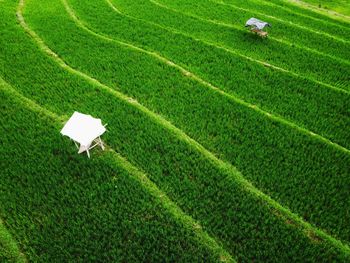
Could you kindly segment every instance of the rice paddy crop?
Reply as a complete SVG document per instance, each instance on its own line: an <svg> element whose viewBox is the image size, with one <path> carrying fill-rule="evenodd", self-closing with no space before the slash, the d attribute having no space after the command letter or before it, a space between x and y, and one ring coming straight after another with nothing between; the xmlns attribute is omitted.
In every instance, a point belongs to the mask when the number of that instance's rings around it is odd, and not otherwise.
<svg viewBox="0 0 350 263"><path fill-rule="evenodd" d="M282 262L346 262L350 260L350 139L348 130L350 125L348 23L298 7L293 16L288 9L295 7L284 2L228 1L158 0L154 1L82 0L0 1L0 88L1 104L0 261L59 262L73 261L90 262L235 262L265 261ZM108 123L108 132L102 137L108 147L105 151L93 150L91 159L77 154L73 143L58 133L74 110L96 116ZM271 27L269 39L261 40L243 29L244 20L256 12L273 20L276 28ZM291 24L286 22L286 14L293 18Z"/></svg>

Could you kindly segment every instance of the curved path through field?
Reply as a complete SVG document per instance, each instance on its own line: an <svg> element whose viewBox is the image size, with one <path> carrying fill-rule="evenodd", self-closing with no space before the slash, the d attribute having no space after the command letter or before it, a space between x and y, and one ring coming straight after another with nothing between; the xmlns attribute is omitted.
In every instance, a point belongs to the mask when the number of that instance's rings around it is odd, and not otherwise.
<svg viewBox="0 0 350 263"><path fill-rule="evenodd" d="M233 40L232 35L229 30L219 34L213 31L212 27L207 24L213 22L201 21L195 17L187 19L185 15L178 13L180 17L169 20L156 20L148 13L144 20L142 12L135 16L137 4L127 5L118 1L118 5L125 5L122 8L128 10L121 12L125 15L132 18L141 19L142 22L167 30L175 34L179 34L191 38L195 40L225 51L233 55L242 57L255 63L268 66L287 73L299 78L303 78L311 80L318 84L344 93L349 95L349 92L346 77L344 80L348 66L349 56L347 55L343 58L345 62L333 61L329 58L320 56L316 59L315 54L311 55L309 50L304 52L297 48L287 54L283 54L291 48L280 44L273 45L272 42L267 45L261 45L256 41L250 40L248 36L242 41L242 33L238 34ZM332 68L342 70L344 74L340 75L336 73L337 76L326 75L318 65L323 63L330 71ZM246 49L247 45L251 46L256 44L260 45L260 53L255 51L255 49L251 50ZM191 30L190 25L200 27L201 22L205 22L202 29L198 28L197 31ZM303 58L308 67L304 67L299 61ZM106 0L117 9L115 1ZM323 40L325 47L330 42ZM143 6L144 10L150 5L145 2L146 6ZM346 45L340 50L346 50ZM286 63L287 58L290 60ZM180 23L176 21L183 21ZM179 29L176 27L183 27Z"/></svg>
<svg viewBox="0 0 350 263"><path fill-rule="evenodd" d="M106 144L106 151L110 151L114 161L114 165L118 166L125 170L140 183L145 190L162 204L165 210L168 210L175 220L179 222L179 224L190 231L194 232L200 243L205 245L207 249L217 256L218 259L223 262L235 262L230 254L226 251L211 237L205 232L198 222L197 222L191 217L187 215L174 203L170 200L168 196L157 187L147 176L147 175L134 166L127 160ZM0 78L0 89L8 95L17 99L20 104L32 111L41 113L47 116L53 121L59 124L65 123L69 118L66 116L60 116L42 107L19 93ZM3 239L9 244L8 247L13 247L13 250L18 253L18 258L23 257L16 248L12 240L8 238L7 240ZM0 245L1 243L1 236L6 237L6 235L2 235L2 233L6 234L5 230L0 219ZM12 251L8 249L7 251Z"/></svg>
<svg viewBox="0 0 350 263"><path fill-rule="evenodd" d="M135 45L115 39L113 39L105 35L97 33L91 29L83 22L76 15L65 0L61 0L64 4L67 11L71 17L77 24L80 27L93 35L108 41L114 42L119 45L123 45L129 47L138 51L154 57L159 60L163 62L169 66L177 69L186 77L192 78L207 87L218 93L223 96L227 97L235 102L245 106L265 116L266 117L284 124L297 130L309 136L315 137L321 141L349 154L350 150L316 133L305 128L301 127L294 123L286 119L281 116L277 116L260 108L256 105L245 101L239 98L232 94L228 93L208 82L204 80L200 77L181 66L162 56L155 52L149 51Z"/></svg>
<svg viewBox="0 0 350 263"><path fill-rule="evenodd" d="M343 212L329 211L329 216L339 215L328 222L327 215L322 215L321 221L296 215L311 204L321 205L322 200L297 200L295 207L288 199L279 198L277 193L267 187L260 187L259 182L246 175L247 171L239 172L234 165L238 157L229 159L224 147L215 147L206 138L215 140L215 133L219 132L219 137L228 138L220 134L219 127L200 127L205 120L195 119L206 112L202 105L219 101L220 107L213 105L209 110L223 110L222 120L229 121L235 115L229 115L239 109L245 121L243 128L256 122L266 128L266 136L270 131L283 141L289 136L283 134L293 134L291 149L278 149L282 155L318 149L321 158L347 162L349 155L349 150L286 119L245 101L203 78L188 65L176 62L177 57L147 48L132 41L101 32L74 11L78 1L74 3L72 9L66 0L50 3L28 2L28 7L24 10L24 1L21 0L17 10L17 17L24 30L30 37L23 47L23 52L29 45L38 45L31 51L43 65L39 64L33 74L34 89L21 77L34 62L27 59L28 64L20 75L15 68L5 68L1 74L13 87L7 85L3 92L31 111L46 115L59 126L69 117L64 115L67 109L90 109L96 114L110 123L111 131L106 137L109 149L97 159L106 160L117 168L121 167L134 177L146 192L152 195L170 217L191 236L186 242L207 250L210 255L220 261L264 260L271 259L278 261L289 259L300 260L305 257L321 260L326 258L341 261L350 257L350 251L345 231L342 237L331 225L345 218ZM55 44L55 35L49 31L45 32L45 26L37 19L45 8L49 8L45 14L50 16L53 9L61 20L60 26L77 44L84 43L79 51L90 50L91 60L99 68L99 60L105 61L104 73L94 72L94 67L84 66L84 60L65 47L65 42L69 43L69 39L62 41L61 46ZM137 59L147 73L147 66L155 66L150 78L155 78L151 85L159 81L160 89L141 90L136 92L142 81L143 75L139 75L140 83L135 78L129 84L124 81L123 74L116 74L117 86L113 82L113 63L129 65L126 58L130 56ZM186 122L186 116L171 105L172 98L165 92L169 84L162 82L162 71L177 80L182 89L174 88L174 96L184 96L184 102L192 100L188 106L179 104L178 109L184 108L182 112L193 111L195 123ZM332 176L318 180L330 187L324 198L331 197L333 185L347 185L347 178ZM127 125L138 127L136 134L117 134L121 127L131 130ZM91 50L92 43L106 49L108 60L100 52ZM118 61L114 60L111 52L126 54L125 59L121 54ZM307 157L307 167L313 168L313 157ZM14 54L6 45L5 59ZM169 100L168 111L161 107L165 100ZM275 164L267 162L268 170L273 170ZM139 72L131 70L125 75L133 76ZM110 1L111 11L120 12ZM39 74L46 71L50 78L46 79ZM153 92L163 94L158 98L150 96ZM23 9L28 17L28 25L23 18ZM321 206L314 210L310 206L310 211L316 215ZM48 29L53 19L46 18ZM213 124L220 124L219 120L213 120ZM55 85L49 87L50 79ZM269 150L266 144L262 149ZM40 83L48 88L42 89ZM50 99L51 95L59 100ZM298 150L297 141L301 143ZM127 156L128 161L120 155ZM18 60L15 54L13 61ZM331 170L337 167L336 162ZM255 144L257 139L251 138ZM308 184L314 179L309 178ZM64 7L69 15L65 14ZM277 256L276 249L280 252Z"/></svg>

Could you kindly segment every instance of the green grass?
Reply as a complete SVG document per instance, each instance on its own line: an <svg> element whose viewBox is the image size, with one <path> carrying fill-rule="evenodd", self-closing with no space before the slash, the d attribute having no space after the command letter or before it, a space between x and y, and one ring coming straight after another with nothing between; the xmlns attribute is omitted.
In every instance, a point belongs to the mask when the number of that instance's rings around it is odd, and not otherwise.
<svg viewBox="0 0 350 263"><path fill-rule="evenodd" d="M1 92L2 148L0 152L2 162L0 188L0 215L21 250L30 261L181 261L185 262L237 260L242 261L301 261L307 259L315 262L348 261L350 256L348 218L349 154L328 143L239 103L238 96L268 111L348 146L346 128L349 122L347 95L318 85L309 79L303 79L250 62L185 35L179 35L142 21L119 15L101 1L69 1L75 11L96 31L159 53L226 91L230 96L215 91L194 78L184 76L178 69L157 58L91 34L75 24L60 1L29 0L23 14L29 25L45 42L39 44L37 36L27 34L15 18L17 2L0 2L1 28L0 74L12 87L4 84ZM72 142L59 135L60 128L74 110L91 114L108 123L108 133L103 137L109 146L108 151L92 151L92 160L77 154ZM268 98L280 83L289 83L291 88L300 85L303 94L308 94L306 100L286 90L274 98L287 97L282 105ZM230 90L223 80L231 70L236 70L240 92ZM40 49L46 44L68 64ZM263 90L248 96L260 82ZM215 65L221 65L222 73L215 75ZM327 111L332 112L338 121L327 118ZM307 101L314 113L306 112ZM131 100L127 96L137 99L141 104ZM174 18L164 14L164 20ZM247 71L259 73L243 75ZM273 82L262 82L273 77ZM95 7L93 16L88 13Z"/></svg>
<svg viewBox="0 0 350 263"><path fill-rule="evenodd" d="M0 261L3 262L25 262L26 260L19 250L18 246L16 242L8 231L4 225L0 218Z"/></svg>
<svg viewBox="0 0 350 263"><path fill-rule="evenodd" d="M348 30L348 23L329 19L329 17L317 17L314 12L310 13L307 9L303 9L296 6L288 5L290 6L282 6L279 4L283 4L286 2L279 1L279 3L274 3L270 1L263 1L249 0L251 1L237 0L234 1L230 0L224 0L220 1L214 0L219 3L223 3L227 5L232 5L237 6L248 9L257 14L264 14L267 16L279 17L281 20L286 21L292 22L294 24L318 31L327 33L346 40L350 40L346 33ZM309 26L312 25L312 28Z"/></svg>
<svg viewBox="0 0 350 263"><path fill-rule="evenodd" d="M339 13L348 16L350 16L350 5L348 1L344 0L329 0L325 1L319 0L303 0L304 2L309 3L318 8L328 9Z"/></svg>
<svg viewBox="0 0 350 263"><path fill-rule="evenodd" d="M340 25L348 26L349 25L349 21L348 19L344 19L338 16L331 15L326 12L314 12L318 10L316 9L305 8L305 5L297 5L294 3L290 1L280 0L272 0L267 2L263 1L266 3L272 4L275 8L280 8L288 10L299 15L305 15L309 17L315 18L320 20L327 21L335 22ZM233 1L231 0L223 0L226 1Z"/></svg>
<svg viewBox="0 0 350 263"><path fill-rule="evenodd" d="M164 0L152 0L149 8L154 10L157 6L161 10L167 9L171 13L179 15L180 14L211 22L223 27L230 27L236 30L247 31L244 27L245 23L250 17L257 16L261 19L267 21L272 24L272 27L267 29L270 33L270 42L276 41L281 43L288 44L295 49L294 53L300 49L310 48L308 50L321 52L322 55L328 55L332 54L334 58L349 58L349 54L346 50L344 53L333 54L329 52L335 49L342 50L348 42L344 38L350 31L346 28L334 26L327 24L323 24L319 30L295 23L291 24L289 20L280 15L277 17L269 15L265 15L265 13L245 8L245 5L224 4L224 2L215 0L208 0L197 3L188 0L176 1L176 2ZM342 37L334 39L335 33L342 33ZM331 34L324 31L330 30ZM211 11L213 8L215 12Z"/></svg>
<svg viewBox="0 0 350 263"><path fill-rule="evenodd" d="M346 76L349 67L349 63L341 63L302 49L271 40L268 43L247 32L244 28L244 24L250 16L246 16L246 18L241 20L238 26L241 25L242 29L240 30L233 28L225 27L205 21L189 16L159 7L145 0L142 4L144 11L138 12L138 1L118 1L112 0L121 8L122 12L130 13L135 16L145 17L146 19L171 29L175 29L193 37L233 50L247 56L264 61L291 71L303 76L318 80L330 85L341 88L348 89L347 80ZM325 36L321 36L317 44L320 48L327 50L327 46L331 46L335 43L340 56L349 62L349 54L346 47L346 43L339 43L331 38L329 39ZM166 3L176 10L185 7L178 1L170 1ZM295 30L295 34L309 38L310 33L306 32L305 34L300 33L300 30ZM153 15L155 13L163 13L168 14L157 18ZM319 68L319 63L325 66ZM195 11L196 9L189 9Z"/></svg>
<svg viewBox="0 0 350 263"><path fill-rule="evenodd" d="M79 29L68 19L67 14L62 13L63 18L59 23L57 15L53 17L51 30L47 17L45 27L35 27L43 36L50 35L46 39L65 60L92 76L126 93L151 108L165 116L221 158L232 163L248 178L279 201L286 205L306 219L349 241L348 233L345 231L348 214L346 210L336 204L347 202L344 198L347 194L349 182L346 176L347 168L343 164L349 162L349 156L313 139L310 135L306 136L280 123L270 120L246 107L240 105L214 93L192 80L187 80L179 73L160 62L150 58L141 53L120 47L106 41L102 41ZM68 25L63 32L71 32L71 39L66 41L67 46L62 48L63 43L56 45L63 36L53 29L57 24ZM33 20L35 12L41 13L37 6L33 6L28 19L36 26L41 25L42 21ZM48 9L41 5L47 15L52 8L57 13L58 7L53 7L51 3ZM314 179L321 176L328 179L321 180L316 188ZM332 195L332 199L323 200L323 194ZM98 58L93 64L89 63L92 57ZM79 45L85 45L86 49L77 50ZM100 49L93 48L97 41ZM298 188L299 184L304 184L306 188ZM164 80L161 76L173 76ZM149 169L147 160L144 169ZM74 52L66 53L70 47ZM137 77L129 78L137 72ZM118 83L113 82L118 75ZM284 183L278 183L282 177ZM134 61L139 61L136 68ZM152 175L154 170L147 170ZM182 87L170 89L166 87ZM210 102L210 110L206 109ZM304 198L296 199L296 195ZM329 202L335 204L329 207ZM307 190L309 195L304 197ZM339 217L332 217L335 213Z"/></svg>
<svg viewBox="0 0 350 263"><path fill-rule="evenodd" d="M109 151L101 157L101 153L92 160L88 160L85 156L74 155L75 151L71 143L57 133L62 124L59 117L54 118L46 112L22 101L15 93L1 90L1 99L5 103L2 107L2 120L6 122L0 131L4 136L4 144L1 150L1 156L6 156L2 165L1 198L1 213L20 243L30 262L65 261L113 261L117 259L123 261L160 261L165 258L169 261L179 260L184 262L195 261L217 261L223 253L221 248L215 248L208 238L201 238L197 233L201 230L194 230L193 220L183 219L183 215L175 210L166 198L160 198L160 192L147 182L147 177L114 153ZM24 131L13 137L18 131Z"/></svg>
<svg viewBox="0 0 350 263"><path fill-rule="evenodd" d="M195 46L190 39L179 36L175 39L171 38L171 33L150 26L146 27L143 22L139 22L125 17L121 22L106 4L96 6L90 3L85 5L83 10L77 7L77 12L93 26L98 31L107 31L112 37L126 41L153 51L159 52L164 56L175 62L188 68L199 76L227 92L237 96L268 111L281 115L306 128L347 147L349 140L345 127L349 122L347 110L348 100L342 93L333 91L306 80L291 76L288 74L265 68L260 65L232 55L222 50L213 49L213 47L196 42ZM131 23L133 28L142 28L137 33L119 29L127 26ZM97 20L91 11L104 13L103 17ZM111 20L116 26L112 28L107 26ZM219 68L215 66L216 62L225 65ZM318 120L321 114L322 120L327 119L326 123ZM255 88L259 82L259 89ZM272 86L274 93L270 92ZM163 41L158 41L161 36ZM338 113L345 110L344 114ZM169 45L163 45L166 41Z"/></svg>

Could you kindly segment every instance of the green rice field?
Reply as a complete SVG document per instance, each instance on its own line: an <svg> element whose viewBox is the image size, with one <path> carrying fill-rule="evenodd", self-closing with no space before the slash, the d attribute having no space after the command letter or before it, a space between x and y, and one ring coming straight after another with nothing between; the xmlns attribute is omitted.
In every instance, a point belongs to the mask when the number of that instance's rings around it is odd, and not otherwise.
<svg viewBox="0 0 350 263"><path fill-rule="evenodd" d="M299 4L304 5L306 4L307 7L320 11L324 13L330 13L337 16L342 17L346 16L348 20L349 19L350 13L350 2L346 0L306 0L298 2L297 0L292 0Z"/></svg>
<svg viewBox="0 0 350 263"><path fill-rule="evenodd" d="M284 0L40 0L0 0L0 96L1 100L0 195L0 262L350 262L350 20L346 17L319 12L307 6ZM74 111L90 114L108 124L106 133L102 137L107 149L92 149L90 160L86 154L78 154L73 142L59 133ZM243 26L251 16L270 22L269 36L263 39Z"/></svg>

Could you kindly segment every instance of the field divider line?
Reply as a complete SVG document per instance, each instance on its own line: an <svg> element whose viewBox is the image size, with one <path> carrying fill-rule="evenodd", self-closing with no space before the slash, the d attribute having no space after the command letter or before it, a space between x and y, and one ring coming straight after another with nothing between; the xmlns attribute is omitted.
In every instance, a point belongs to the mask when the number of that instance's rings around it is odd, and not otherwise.
<svg viewBox="0 0 350 263"><path fill-rule="evenodd" d="M294 11L294 13L295 15L303 17L320 22L324 24L335 26L339 28L347 29L349 28L341 24L338 24L338 22L347 22L349 21L342 20L338 20L336 16L335 20L334 17L328 17L326 18L330 18L334 21L326 20L324 20L320 18L314 17L310 15L304 14L306 13L296 12L289 7L283 6L281 6L275 3L268 1L262 1L264 2L263 5L266 5L272 8L276 8L290 13ZM262 2L258 0L250 0L249 2L257 3L259 4ZM225 2L223 2L226 4L229 4ZM344 39L346 41L350 41L345 39ZM305 11L309 11L311 10L307 10ZM316 13L318 12L313 12ZM221 1L223 0L219 0Z"/></svg>
<svg viewBox="0 0 350 263"><path fill-rule="evenodd" d="M8 257L10 257L11 262L24 263L28 262L27 258L25 256L20 250L19 246L16 241L10 233L6 228L4 223L0 217L0 244L1 250L5 251L7 259L9 259ZM0 90L1 88L1 78L0 80Z"/></svg>
<svg viewBox="0 0 350 263"><path fill-rule="evenodd" d="M89 28L76 14L70 6L66 0L61 0L67 12L77 26L98 38L121 45L145 54L153 57L169 66L174 68L180 71L182 75L186 77L191 78L197 82L222 96L223 96L236 103L244 106L261 114L265 117L277 121L302 133L308 136L318 139L320 142L325 143L335 148L348 154L350 154L350 150L320 135L305 128L301 127L293 122L286 119L280 116L273 114L262 109L255 105L245 101L242 99L236 96L226 92L219 88L204 80L195 74L191 72L179 65L160 55L155 52L149 51L135 45L111 38L103 34L98 33Z"/></svg>
<svg viewBox="0 0 350 263"><path fill-rule="evenodd" d="M283 6L279 5L279 4L268 1L263 1L265 6L266 5L267 5L271 7L280 9L284 10L288 12L294 12L298 16L300 16L308 18L314 20L319 21L323 23L330 24L347 29L346 25L338 24L338 22L349 23L350 21L345 20L339 17L334 16L330 16L321 12L317 12L317 10L311 10L308 8L304 7L300 9L304 9L306 11L311 11L316 14L320 14L327 18L333 19L331 20L333 21L327 20L325 20L321 18L306 14L301 11L292 10L293 7ZM288 1L283 1L285 2L293 5L298 7L298 5L294 3L294 4ZM256 2L260 0L251 0L256 3Z"/></svg>
<svg viewBox="0 0 350 263"><path fill-rule="evenodd" d="M346 15L339 13L333 10L328 10L324 8L318 8L314 6L303 1L297 0L289 0L283 2L289 2L293 4L303 8L307 10L311 10L313 12L321 14L329 17L333 19L339 19L348 23L350 22L350 17Z"/></svg>
<svg viewBox="0 0 350 263"><path fill-rule="evenodd" d="M111 147L104 142L105 149L112 154L114 165L121 167L139 181L140 185L151 195L160 201L162 205L173 217L178 222L180 222L183 227L194 232L201 243L206 245L213 253L218 255L221 262L236 262L232 256L212 237L209 235L197 221L187 214L161 190L157 186L157 185L150 180L147 174L132 164L124 157L118 153ZM63 115L61 116L41 106L32 100L20 93L6 82L0 77L0 88L9 96L16 98L18 103L30 110L47 116L48 117L61 125L70 118ZM2 87L1 83L6 83L7 88ZM1 219L0 221L0 239L1 237Z"/></svg>
<svg viewBox="0 0 350 263"><path fill-rule="evenodd" d="M180 14L189 17L205 22L217 25L223 27L225 27L233 29L237 31L246 32L246 30L241 27L231 24L226 23L221 21L209 19L204 18L197 15L182 12L182 11L169 7L158 2L154 0L150 0L148 1L164 9L166 9L172 12ZM335 57L331 55L324 53L309 47L304 47L297 44L294 44L288 41L271 36L269 36L269 39L271 39L282 44L282 45L286 45L291 47L295 47L299 49L307 51L330 59L350 65L350 61L344 59L339 57ZM210 0L208 0L214 3L221 4Z"/></svg>
<svg viewBox="0 0 350 263"><path fill-rule="evenodd" d="M123 15L123 13L114 5L109 1L111 0L106 0L107 4L116 12L121 15Z"/></svg>
<svg viewBox="0 0 350 263"><path fill-rule="evenodd" d="M320 18L316 17L303 13L303 11L299 11L295 12L297 10L292 10L291 7L283 6L277 4L269 1L262 1L264 2L263 5L266 5L272 8L276 9L276 8L290 13L294 11L294 14L298 16L304 17L312 20L320 22L324 24L335 26L339 28L347 29L348 31L348 27L342 24L339 24L339 22L345 23L349 23L349 22L342 19L337 19L337 17L334 17L324 16L333 20L324 20ZM260 1L258 0L252 0L249 2L260 3ZM305 8L301 8L304 9L305 11L309 11L311 10L306 10ZM318 13L316 12L312 12L316 14Z"/></svg>
<svg viewBox="0 0 350 263"><path fill-rule="evenodd" d="M303 26L290 21L288 22L280 18L262 13L254 10L254 14L265 16L285 24L293 26L310 32L317 34L323 35L336 40L340 42L344 42L345 43L350 44L350 41L343 39L325 32L315 30L309 27ZM214 0L207 0L213 3L226 6L231 7L237 10L240 10L246 12L252 12L252 11L235 5L226 3L221 0L220 1ZM326 55L328 55L321 52L318 53ZM279 41L279 39L275 38L275 40ZM329 57L334 58L330 54ZM304 48L302 47L298 46L300 47L298 48ZM334 57L336 60L337 58Z"/></svg>
<svg viewBox="0 0 350 263"><path fill-rule="evenodd" d="M123 13L109 0L103 0L108 2L110 6L114 6L114 8L118 10L117 14L127 17L131 19L140 21L146 23L164 30L169 32L173 34L181 35L199 42L201 42L208 46L218 49L231 54L237 57L240 57L257 64L261 66L267 67L290 75L296 78L310 81L315 83L325 88L328 88L346 95L350 95L350 91L346 90L342 88L336 87L330 84L322 82L317 80L312 77L305 76L286 69L282 68L260 60L244 55L237 51L231 48L226 47L210 41L194 37L191 35L170 27L166 27L157 23L152 22Z"/></svg>
<svg viewBox="0 0 350 263"><path fill-rule="evenodd" d="M284 216L295 223L304 230L305 237L307 235L307 231L314 233L325 240L326 240L336 248L348 255L350 255L350 247L346 244L306 221L305 221L299 216L280 204L269 196L258 189L241 174L232 164L222 161L196 141L190 137L181 130L173 125L168 121L163 118L132 99L121 93L116 91L93 78L69 66L43 42L43 41L26 23L22 14L25 4L24 0L20 0L16 12L18 20L24 31L37 43L38 47L64 69L74 75L80 76L88 82L115 96L117 98L127 103L146 115L152 120L168 130L181 141L186 143L205 157L214 165L216 165L220 170L226 174L227 178L231 178L241 186L244 190L262 200L269 206L277 210Z"/></svg>

